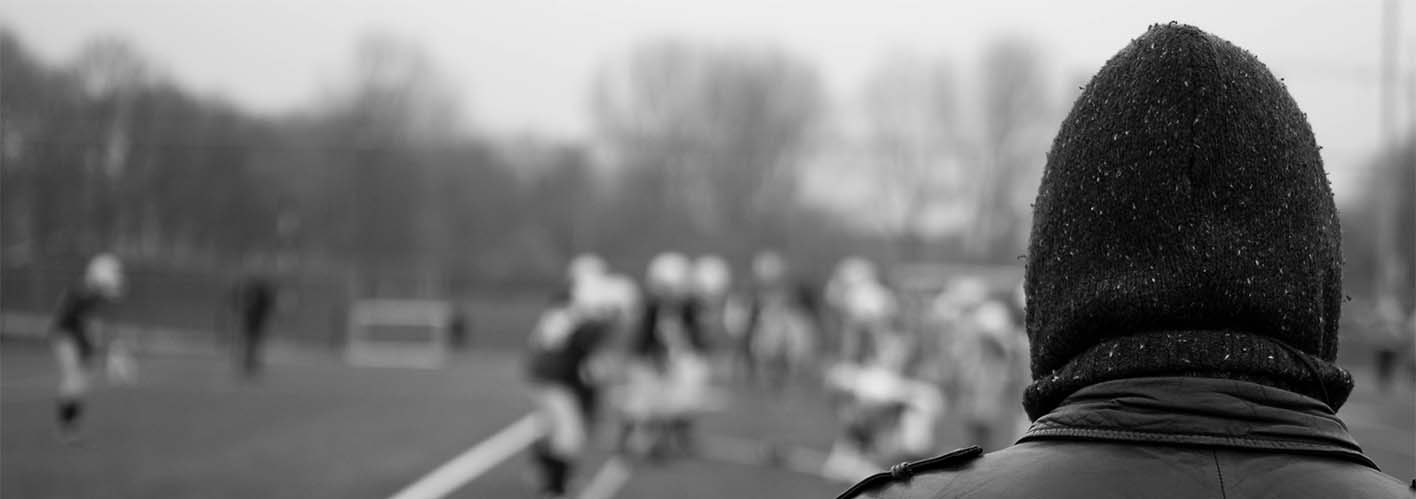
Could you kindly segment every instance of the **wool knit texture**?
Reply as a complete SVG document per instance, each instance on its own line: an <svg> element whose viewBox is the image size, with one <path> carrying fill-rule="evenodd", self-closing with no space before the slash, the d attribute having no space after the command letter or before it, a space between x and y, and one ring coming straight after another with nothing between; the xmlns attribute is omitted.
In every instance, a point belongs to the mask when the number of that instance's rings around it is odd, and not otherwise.
<svg viewBox="0 0 1416 499"><path fill-rule="evenodd" d="M1090 384L1130 377L1174 375L1244 379L1312 396L1338 409L1353 388L1350 374L1332 364L1337 352L1341 289L1340 230L1334 202L1311 127L1284 85L1253 54L1197 28L1173 23L1153 26L1108 61L1087 86L1062 124L1048 157L1035 205L1025 281L1033 383L1024 391L1024 406L1034 420L1057 406L1067 395Z"/></svg>

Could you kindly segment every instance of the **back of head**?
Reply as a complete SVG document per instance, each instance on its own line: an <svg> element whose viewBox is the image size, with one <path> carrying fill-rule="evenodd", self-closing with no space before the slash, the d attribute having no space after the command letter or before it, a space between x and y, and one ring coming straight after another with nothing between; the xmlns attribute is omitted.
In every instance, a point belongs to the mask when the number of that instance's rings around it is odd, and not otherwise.
<svg viewBox="0 0 1416 499"><path fill-rule="evenodd" d="M836 271L837 277L847 284L852 285L869 282L875 282L877 278L877 273L874 265L871 261L861 257L855 256L844 258L838 265Z"/></svg>
<svg viewBox="0 0 1416 499"><path fill-rule="evenodd" d="M709 299L722 297L730 288L732 284L730 267L724 259L715 255L702 255L693 262L693 282L696 293L702 298Z"/></svg>
<svg viewBox="0 0 1416 499"><path fill-rule="evenodd" d="M1087 385L1119 378L1173 375L1245 379L1301 393L1338 408L1351 390L1351 376L1334 365L1341 300L1340 233L1333 199L1311 128L1282 83L1251 53L1194 27L1173 24L1154 26L1108 61L1085 89L1061 127L1050 152L1035 205L1025 284L1034 383L1025 392L1024 404L1033 419L1047 413L1071 393Z"/></svg>
<svg viewBox="0 0 1416 499"><path fill-rule="evenodd" d="M691 283L691 262L685 255L675 252L665 252L657 255L651 260L646 271L646 287L650 294L660 298L678 298L689 290Z"/></svg>
<svg viewBox="0 0 1416 499"><path fill-rule="evenodd" d="M575 256L570 262L567 269L567 277L571 282L582 279L589 279L601 276L608 272L608 266L604 260L596 254L590 253L582 253Z"/></svg>
<svg viewBox="0 0 1416 499"><path fill-rule="evenodd" d="M84 280L85 286L109 299L115 299L120 298L124 290L124 274L121 261L114 255L110 253L102 253L91 259L85 271Z"/></svg>

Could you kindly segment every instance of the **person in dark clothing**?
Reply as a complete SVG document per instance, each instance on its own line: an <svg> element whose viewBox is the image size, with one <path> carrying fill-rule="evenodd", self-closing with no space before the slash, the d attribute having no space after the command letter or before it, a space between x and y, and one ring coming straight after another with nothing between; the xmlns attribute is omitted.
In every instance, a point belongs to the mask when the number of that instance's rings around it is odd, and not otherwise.
<svg viewBox="0 0 1416 499"><path fill-rule="evenodd" d="M106 307L120 298L124 287L123 270L120 262L114 255L102 254L91 259L81 285L64 293L55 311L51 331L51 341L60 372L60 381L56 417L61 439L67 442L77 441L84 410L84 399L89 390L91 373L96 362L97 322Z"/></svg>
<svg viewBox="0 0 1416 499"><path fill-rule="evenodd" d="M248 276L238 283L235 292L235 307L239 325L239 357L238 364L242 375L251 378L258 376L263 366L263 347L270 317L276 305L276 293L274 284L263 276Z"/></svg>
<svg viewBox="0 0 1416 499"><path fill-rule="evenodd" d="M1386 295L1378 298L1368 328L1370 332L1368 340L1374 353L1373 366L1376 376L1377 386L1384 392L1391 390L1394 386L1401 357L1410 347L1409 343L1411 339L1406 332L1407 322L1396 296Z"/></svg>
<svg viewBox="0 0 1416 499"><path fill-rule="evenodd" d="M615 326L611 304L593 286L575 285L575 291L558 292L551 306L541 317L531 336L526 364L527 373L537 405L537 412L549 431L531 447L532 459L540 475L541 492L548 497L565 496L575 460L584 448L598 408L598 388L588 373L590 360L600 346L611 334Z"/></svg>
<svg viewBox="0 0 1416 499"><path fill-rule="evenodd" d="M1335 365L1342 294L1340 235L1337 214L1315 138L1304 115L1281 82L1253 54L1195 27L1172 23L1153 26L1107 62L1087 86L1064 121L1049 154L1036 200L1025 275L1026 317L1032 380L1021 398L1033 425L1013 446L985 455L976 446L917 463L904 463L858 484L843 497L1179 497L1412 497L1408 485L1382 473L1362 451L1336 413L1354 387L1350 373Z"/></svg>

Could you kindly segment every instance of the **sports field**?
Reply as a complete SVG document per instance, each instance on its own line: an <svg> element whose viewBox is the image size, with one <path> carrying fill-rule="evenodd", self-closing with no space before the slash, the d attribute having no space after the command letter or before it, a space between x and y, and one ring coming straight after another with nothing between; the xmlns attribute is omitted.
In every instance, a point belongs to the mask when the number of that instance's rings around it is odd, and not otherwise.
<svg viewBox="0 0 1416 499"><path fill-rule="evenodd" d="M0 496L20 498L288 497L373 498L436 496L494 498L533 497L521 449L534 427L520 422L530 408L519 377L518 356L511 352L484 351L462 354L439 370L349 367L328 351L283 352L275 356L265 377L256 383L237 382L226 358L209 355L149 355L141 358L140 381L133 386L105 386L95 391L86 439L79 446L58 443L51 420L55 371L44 342L8 340L0 351L0 439ZM811 474L811 465L827 448L835 430L824 400L810 388L777 394L739 387L734 390L730 409L708 417L703 424L705 458L652 464L612 459L607 450L610 431L601 431L598 448L579 469L572 496L691 499L701 497L832 497L846 486ZM1388 472L1407 479L1413 474L1413 423L1416 419L1410 384L1383 396L1363 382L1342 414L1370 455ZM967 444L946 423L940 452Z"/></svg>
<svg viewBox="0 0 1416 499"><path fill-rule="evenodd" d="M470 353L439 370L349 367L331 355L277 356L263 379L255 383L237 382L224 358L205 356L150 356L142 358L138 384L96 389L85 440L77 447L58 443L51 423L55 371L44 343L5 342L0 377L3 388L3 453L0 457L0 497L291 497L388 498L452 459L502 433L531 409L519 377L518 356L501 353ZM842 486L811 475L762 466L746 453L721 452L727 459L716 461L679 461L656 466L634 463L601 473L612 497L714 497L827 496ZM708 445L727 448L747 443L775 441L814 444L824 450L833 432L830 418L810 401L790 396L770 404L745 392L736 409L704 422ZM449 497L532 497L522 452L495 456L487 471L455 489ZM603 443L578 473L582 487L605 466L608 456Z"/></svg>

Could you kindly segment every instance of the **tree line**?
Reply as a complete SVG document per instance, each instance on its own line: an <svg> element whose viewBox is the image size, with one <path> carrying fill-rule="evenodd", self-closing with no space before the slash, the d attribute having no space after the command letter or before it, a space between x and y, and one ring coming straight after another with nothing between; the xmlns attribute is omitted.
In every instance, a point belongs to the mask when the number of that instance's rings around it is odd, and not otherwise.
<svg viewBox="0 0 1416 499"><path fill-rule="evenodd" d="M588 92L593 137L583 143L478 136L464 124L458 88L417 45L393 36L366 36L355 45L348 69L333 90L296 112L275 116L255 114L220 99L196 94L174 83L137 48L119 38L96 38L73 59L55 65L40 62L11 31L0 30L0 186L0 255L11 268L58 255L114 250L139 261L234 267L277 264L466 288L545 284L558 278L563 262L578 251L598 251L622 268L637 270L653 253L667 249L724 254L739 260L764 247L784 251L807 267L823 269L848 252L890 260L943 260L1014 264L1025 248L1029 209L1051 134L1074 93L1049 83L1038 48L1022 39L1002 38L986 47L977 72L961 73L945 58L914 54L887 56L869 75L852 113L841 113L811 62L782 48L667 40L643 42L601 65ZM1373 215L1387 208L1359 205L1344 210L1350 242L1359 246L1386 244L1377 227L1412 227L1409 208L1397 217ZM832 206L832 176L813 199L806 180L832 167L865 181L866 206ZM1379 189L1400 167L1383 169L1364 189ZM841 115L860 117L862 122L840 127ZM960 74L976 74L977 82L959 81ZM1358 264L1364 276L1378 271Z"/></svg>

